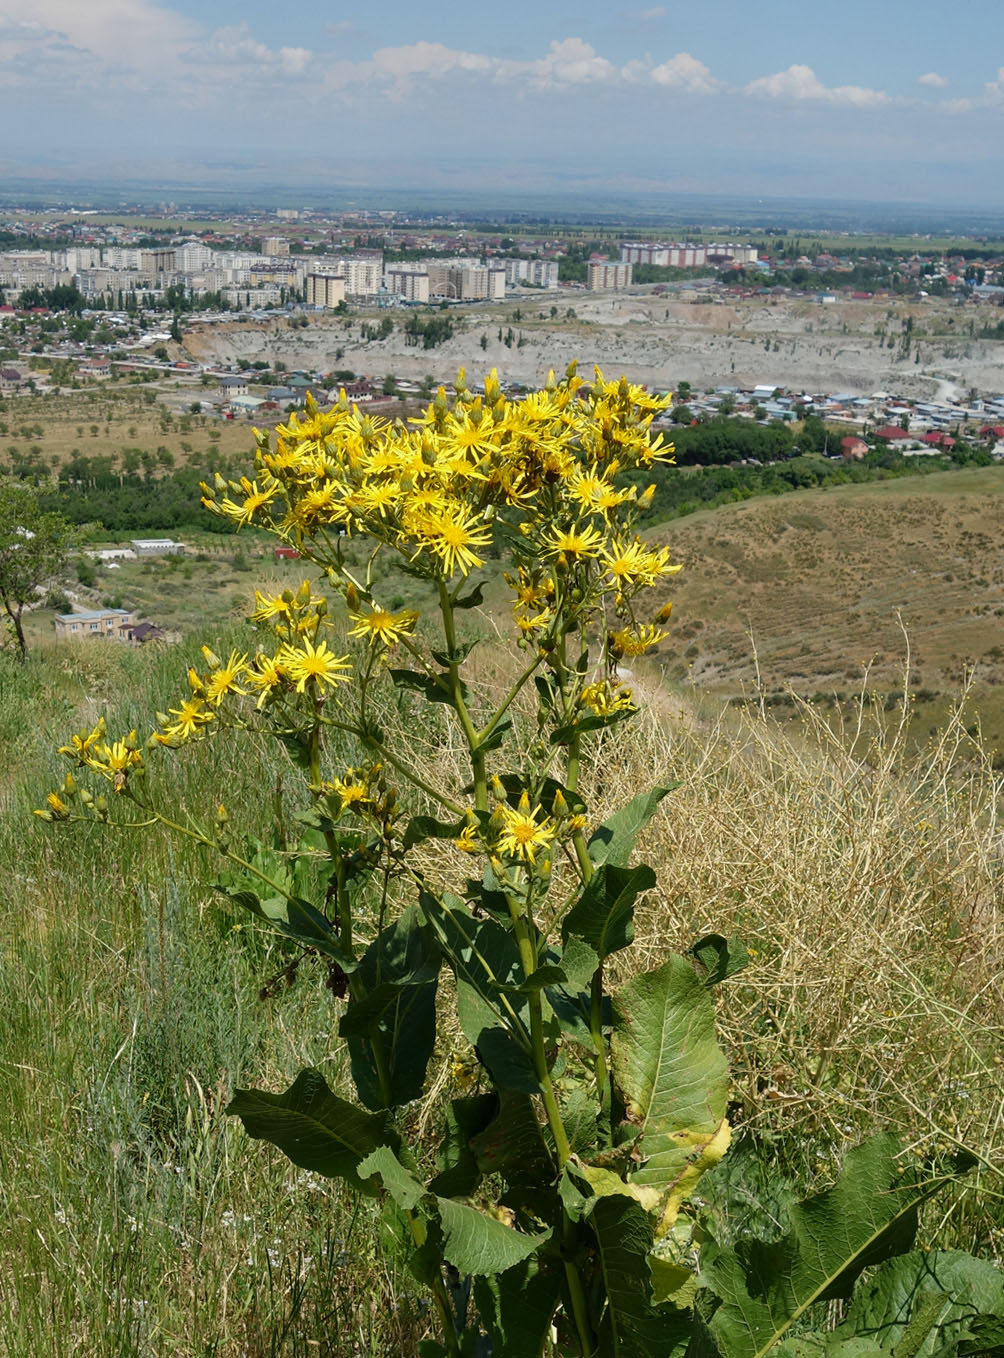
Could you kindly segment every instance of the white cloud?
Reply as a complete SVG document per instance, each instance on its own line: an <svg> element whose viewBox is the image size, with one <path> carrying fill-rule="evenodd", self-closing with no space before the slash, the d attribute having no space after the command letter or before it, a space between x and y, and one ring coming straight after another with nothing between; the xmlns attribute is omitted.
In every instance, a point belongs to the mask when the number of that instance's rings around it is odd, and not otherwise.
<svg viewBox="0 0 1004 1358"><path fill-rule="evenodd" d="M299 74L307 67L313 56L309 49L298 47L284 47L274 50L253 37L246 24L217 28L206 41L186 53L185 60L195 66L211 64L216 70L238 70L243 74L253 67L257 75L270 75L280 77Z"/></svg>
<svg viewBox="0 0 1004 1358"><path fill-rule="evenodd" d="M21 27L20 41L37 41L37 36L24 30L36 30L40 27L74 47L92 53L104 65L162 68L165 62L179 55L184 46L195 37L197 29L179 14L145 0L89 0L85 5L78 0L5 0L3 18L7 22L2 37L9 40L11 24Z"/></svg>
<svg viewBox="0 0 1004 1358"><path fill-rule="evenodd" d="M493 70L497 63L487 56L450 48L439 42L421 41L410 46L388 47L377 50L369 62L360 63L354 68L363 82L371 78L405 82L416 76L445 76L457 70L464 70L485 73Z"/></svg>
<svg viewBox="0 0 1004 1358"><path fill-rule="evenodd" d="M668 15L665 5L657 5L649 8L627 11L625 16L628 21L641 24L652 23L663 19Z"/></svg>
<svg viewBox="0 0 1004 1358"><path fill-rule="evenodd" d="M609 60L598 55L591 45L576 37L552 42L547 56L528 64L528 72L537 82L545 85L554 84L567 85L610 81L618 76L618 70ZM513 63L517 68L523 63Z"/></svg>
<svg viewBox="0 0 1004 1358"><path fill-rule="evenodd" d="M711 94L723 89L722 82L715 78L705 64L688 53L682 52L651 70L650 79L657 84L695 94Z"/></svg>
<svg viewBox="0 0 1004 1358"><path fill-rule="evenodd" d="M817 100L835 104L844 104L859 107L873 107L890 102L890 96L884 92L857 86L826 87L818 78L812 68L806 65L796 64L781 72L758 78L747 85L744 92L749 95L800 100Z"/></svg>
<svg viewBox="0 0 1004 1358"><path fill-rule="evenodd" d="M350 20L342 20L340 21L330 21L324 25L324 31L329 35L337 38L341 38L357 36L361 35L361 30Z"/></svg>
<svg viewBox="0 0 1004 1358"><path fill-rule="evenodd" d="M947 86L949 82L946 78L937 73L932 71L924 74L918 77L917 83L923 86L934 88L943 88Z"/></svg>
<svg viewBox="0 0 1004 1358"><path fill-rule="evenodd" d="M328 64L327 75L329 86L342 89L373 84L388 87L391 94L399 98L410 93L415 79L437 80L460 72L489 79L496 84L520 84L537 88L563 88L616 81L630 76L626 68L622 71L582 39L573 37L551 43L546 55L533 60L519 61L451 48L442 43L423 41L410 45L378 49L368 61L355 62L343 61Z"/></svg>

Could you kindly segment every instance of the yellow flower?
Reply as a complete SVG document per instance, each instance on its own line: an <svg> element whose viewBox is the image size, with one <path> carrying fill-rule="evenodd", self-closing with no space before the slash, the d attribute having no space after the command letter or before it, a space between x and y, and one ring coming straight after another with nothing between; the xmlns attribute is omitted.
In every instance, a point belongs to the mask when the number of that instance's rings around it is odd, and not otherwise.
<svg viewBox="0 0 1004 1358"><path fill-rule="evenodd" d="M394 645L404 636L413 631L419 615L415 610L404 610L393 614L374 605L368 612L351 614L356 625L350 631L350 635L365 638L371 644L381 643L386 646Z"/></svg>
<svg viewBox="0 0 1004 1358"><path fill-rule="evenodd" d="M59 748L59 753L75 758L78 764L84 765L89 763L95 747L104 740L106 733L105 720L102 716L90 733L81 732L71 737L70 744Z"/></svg>
<svg viewBox="0 0 1004 1358"><path fill-rule="evenodd" d="M245 675L246 681L261 690L256 707L260 710L275 690L280 688L287 674L278 657L271 657L261 654L255 657L254 666L248 668Z"/></svg>
<svg viewBox="0 0 1004 1358"><path fill-rule="evenodd" d="M615 657L643 655L666 637L667 633L651 625L642 625L634 632L625 628L609 634L608 645L611 652Z"/></svg>
<svg viewBox="0 0 1004 1358"><path fill-rule="evenodd" d="M614 687L607 680L585 686L580 695L579 700L580 705L589 708L596 716L607 716L620 710L635 710L631 689L621 685Z"/></svg>
<svg viewBox="0 0 1004 1358"><path fill-rule="evenodd" d="M665 547L653 550L645 547L638 537L628 543L616 541L603 551L603 557L611 582L620 590L636 586L652 586L662 577L675 575L682 569L682 565L669 563L669 549Z"/></svg>
<svg viewBox="0 0 1004 1358"><path fill-rule="evenodd" d="M220 506L220 511L223 515L236 523L238 527L250 523L259 510L268 505L275 497L279 490L278 482L272 480L261 489L256 482L243 478L236 488L244 492L244 501L240 504L229 498L224 499Z"/></svg>
<svg viewBox="0 0 1004 1358"><path fill-rule="evenodd" d="M560 554L567 558L572 557L588 558L599 556L603 541L602 534L596 529L587 525L575 529L563 530L554 529L545 539L548 553Z"/></svg>
<svg viewBox="0 0 1004 1358"><path fill-rule="evenodd" d="M302 648L287 645L282 648L278 658L282 666L288 673L298 692L304 692L307 684L312 682L321 691L338 681L348 682L349 676L341 671L351 668L347 656L337 657L322 640L315 648L309 639L304 639Z"/></svg>
<svg viewBox="0 0 1004 1358"><path fill-rule="evenodd" d="M468 822L465 826L459 837L454 841L456 848L466 853L473 854L479 852L480 847L475 836L475 827L472 823Z"/></svg>
<svg viewBox="0 0 1004 1358"><path fill-rule="evenodd" d="M491 529L475 512L463 504L454 501L448 503L442 512L428 514L420 518L410 530L418 543L418 551L427 550L438 558L446 575L451 576L459 569L464 576L474 567L484 564L475 549L486 547L491 541Z"/></svg>
<svg viewBox="0 0 1004 1358"><path fill-rule="evenodd" d="M229 692L243 697L247 691L238 687L238 682L247 669L247 655L238 656L236 650L232 650L228 662L217 666L205 679L207 699L217 707Z"/></svg>
<svg viewBox="0 0 1004 1358"><path fill-rule="evenodd" d="M505 806L500 808L503 826L497 847L502 854L533 864L538 850L547 848L555 838L555 830L549 818L538 821L537 817L543 812L539 805L530 810L528 801L524 796L517 811Z"/></svg>
<svg viewBox="0 0 1004 1358"><path fill-rule="evenodd" d="M264 622L274 618L281 618L287 621L291 618L293 607L293 598L289 590L279 596L266 596L256 589L255 594L255 601L256 607L250 618L255 622Z"/></svg>
<svg viewBox="0 0 1004 1358"><path fill-rule="evenodd" d="M193 697L192 699L183 701L179 709L170 709L170 715L175 716L178 720L165 726L163 735L168 737L168 744L172 740L185 740L196 734L214 718L214 713L207 708L205 700L200 697Z"/></svg>

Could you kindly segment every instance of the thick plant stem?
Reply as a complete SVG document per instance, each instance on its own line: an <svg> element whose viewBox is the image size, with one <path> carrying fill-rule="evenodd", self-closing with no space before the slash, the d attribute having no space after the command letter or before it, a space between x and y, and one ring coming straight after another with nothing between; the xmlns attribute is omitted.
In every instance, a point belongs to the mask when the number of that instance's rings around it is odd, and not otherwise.
<svg viewBox="0 0 1004 1358"><path fill-rule="evenodd" d="M440 1269L436 1267L434 1280L430 1285L442 1332L444 1344L451 1358L460 1358L461 1351L457 1335L453 1312ZM411 1235L416 1247L420 1248L426 1243L427 1235L425 1220L415 1211L407 1211L406 1215Z"/></svg>
<svg viewBox="0 0 1004 1358"><path fill-rule="evenodd" d="M609 1114L611 1102L611 1092L605 1040L602 1029L602 1009L604 993L603 967L602 960L591 978L590 997L590 1032L595 1054L594 1071L597 1090L603 1114ZM583 831L578 830L573 837L572 843L583 886L587 886L594 876L595 872ZM567 778L569 791L577 791L578 784L580 753L580 737L575 733L569 743Z"/></svg>
<svg viewBox="0 0 1004 1358"><path fill-rule="evenodd" d="M541 992L537 989L528 997L532 1058L550 1131L554 1139L559 1171L564 1169L572 1154L548 1068L544 1040ZM573 1318L583 1358L588 1358L593 1348L585 1291L577 1268L572 1259L566 1258L563 1264ZM524 973L529 976L537 966L537 957L527 918L521 915L515 902L510 901L510 912L519 947ZM561 1213L562 1242L567 1254L575 1248L574 1226L563 1207Z"/></svg>
<svg viewBox="0 0 1004 1358"><path fill-rule="evenodd" d="M447 650L449 683L452 697L452 704L463 729L470 755L475 793L475 805L478 810L488 810L486 765L485 756L463 695L463 689L460 677L460 663L457 656L454 607L445 583L441 578L438 582L439 599Z"/></svg>

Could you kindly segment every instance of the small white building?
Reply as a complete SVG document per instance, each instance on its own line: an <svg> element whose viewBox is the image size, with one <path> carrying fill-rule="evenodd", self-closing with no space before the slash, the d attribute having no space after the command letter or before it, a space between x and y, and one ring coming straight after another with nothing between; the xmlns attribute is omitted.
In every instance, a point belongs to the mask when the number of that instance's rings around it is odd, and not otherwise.
<svg viewBox="0 0 1004 1358"><path fill-rule="evenodd" d="M185 551L185 545L167 538L158 538L156 539L137 539L131 540L131 546L136 557L142 557L172 555L183 555Z"/></svg>
<svg viewBox="0 0 1004 1358"><path fill-rule="evenodd" d="M106 564L119 562L125 560L135 560L137 554L132 548L116 547L114 548L86 549L85 554L92 558Z"/></svg>

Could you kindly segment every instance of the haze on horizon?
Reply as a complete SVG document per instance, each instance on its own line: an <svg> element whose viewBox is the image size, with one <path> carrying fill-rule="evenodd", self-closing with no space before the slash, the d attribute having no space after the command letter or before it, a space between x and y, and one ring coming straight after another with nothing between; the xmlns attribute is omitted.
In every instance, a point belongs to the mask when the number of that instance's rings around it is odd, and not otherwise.
<svg viewBox="0 0 1004 1358"><path fill-rule="evenodd" d="M441 0L415 8L400 0L375 0L366 9L301 0L280 13L260 0L161 0L0 0L0 178L188 182L230 190L254 183L331 184L500 194L684 193L1004 207L1004 25L996 0L968 0L958 23L934 0L848 1L836 12L783 0L754 8L725 0L631 8L561 1L547 7L511 0L504 14Z"/></svg>

